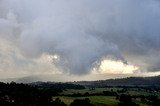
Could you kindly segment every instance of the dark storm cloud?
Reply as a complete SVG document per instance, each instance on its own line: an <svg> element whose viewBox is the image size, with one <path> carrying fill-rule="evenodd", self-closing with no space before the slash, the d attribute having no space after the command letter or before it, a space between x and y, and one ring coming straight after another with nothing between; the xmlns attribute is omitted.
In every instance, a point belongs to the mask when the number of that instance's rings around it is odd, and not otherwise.
<svg viewBox="0 0 160 106"><path fill-rule="evenodd" d="M115 58L124 61L128 62L132 64L140 67L140 70L155 71L160 71L159 64L160 57L159 53L160 49L160 4L158 0L93 0L34 0L30 1L26 0L0 0L0 36L10 40L14 42L24 56L31 58L39 58L42 54L46 53L52 55L57 54L60 56L60 60L55 63L57 66L70 71L70 73L79 74L83 74L88 72L93 66L97 61L101 61L102 58L111 55Z"/></svg>

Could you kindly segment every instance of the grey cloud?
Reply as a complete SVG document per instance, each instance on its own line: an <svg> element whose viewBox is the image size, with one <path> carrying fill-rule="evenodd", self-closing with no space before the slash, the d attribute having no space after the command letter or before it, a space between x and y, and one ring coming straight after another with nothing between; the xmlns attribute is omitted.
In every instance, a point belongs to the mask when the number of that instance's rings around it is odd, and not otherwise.
<svg viewBox="0 0 160 106"><path fill-rule="evenodd" d="M19 48L22 54L28 58L39 58L43 53L52 54L52 55L57 54L61 57L59 62L55 63L57 66L69 71L74 74L83 74L88 72L93 66L95 62L108 55L111 55L116 58L122 60L127 63L128 62L138 66L143 70L152 71L158 71L160 70L158 66L159 61L159 57L156 55L159 53L160 41L160 33L159 29L160 25L160 4L158 0L114 0L115 1L107 0L94 0L96 1L88 0L44 0L34 0L30 1L26 0L0 0L0 12L2 13L0 16L0 34L1 37L6 36L15 42L17 47Z"/></svg>

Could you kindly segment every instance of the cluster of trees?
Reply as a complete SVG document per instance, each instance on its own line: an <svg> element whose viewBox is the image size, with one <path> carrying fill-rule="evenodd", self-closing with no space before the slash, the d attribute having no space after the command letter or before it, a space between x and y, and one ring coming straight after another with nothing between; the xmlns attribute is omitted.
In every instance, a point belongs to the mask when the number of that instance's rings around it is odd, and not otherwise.
<svg viewBox="0 0 160 106"><path fill-rule="evenodd" d="M119 99L120 103L119 102L117 106L139 106L139 105L132 101L132 97L129 95L124 94L120 95Z"/></svg>
<svg viewBox="0 0 160 106"><path fill-rule="evenodd" d="M87 98L83 99L76 99L69 105L72 106L94 106L91 102L90 104L90 100Z"/></svg>
<svg viewBox="0 0 160 106"><path fill-rule="evenodd" d="M142 103L144 103L148 105L149 106L159 106L160 104L160 98L159 100L158 96L151 95L147 96L141 96L143 95L137 96L131 96L127 94L120 94L122 95L117 95L116 100L117 98L120 102L119 101L118 106L140 106L134 102L133 103L133 99L140 98Z"/></svg>
<svg viewBox="0 0 160 106"><path fill-rule="evenodd" d="M59 99L57 97L57 99L53 101L52 98L54 96L60 95L58 94L63 91L61 90L64 89L69 88L76 89L82 89L83 87L84 86L69 84L44 84L43 82L43 84L39 86L35 85L21 84L13 82L9 83L4 83L0 82L0 106L66 106L66 104Z"/></svg>
<svg viewBox="0 0 160 106"><path fill-rule="evenodd" d="M141 96L141 101L149 105L150 106L159 106L160 104L160 98L159 100L158 96L152 95L147 96L145 97L146 96Z"/></svg>
<svg viewBox="0 0 160 106"><path fill-rule="evenodd" d="M106 96L117 96L118 94L116 92L110 91L103 91L103 94Z"/></svg>
<svg viewBox="0 0 160 106"><path fill-rule="evenodd" d="M45 82L36 82L38 83L34 82L36 83L30 83L29 85L33 86L37 86L38 88L49 89L57 89L61 90L70 89L85 89L85 87L81 85L68 83L59 83Z"/></svg>
<svg viewBox="0 0 160 106"><path fill-rule="evenodd" d="M50 106L52 103L53 105L52 100L52 96L57 95L58 95L59 91L60 90L44 89L40 89L35 86L31 86L24 84L19 84L14 82L8 83L2 83L1 81L0 86L0 106Z"/></svg>
<svg viewBox="0 0 160 106"><path fill-rule="evenodd" d="M76 99L69 105L72 106L95 106L90 102L89 98L84 98L86 99ZM56 98L55 101L52 102L52 106L67 106L65 103L58 98ZM46 106L48 106L47 104Z"/></svg>

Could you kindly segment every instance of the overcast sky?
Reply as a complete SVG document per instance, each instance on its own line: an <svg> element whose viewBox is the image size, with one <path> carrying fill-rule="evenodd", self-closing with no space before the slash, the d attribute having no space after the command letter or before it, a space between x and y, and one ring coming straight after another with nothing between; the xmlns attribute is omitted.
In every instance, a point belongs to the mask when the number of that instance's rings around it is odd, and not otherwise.
<svg viewBox="0 0 160 106"><path fill-rule="evenodd" d="M70 80L89 80L113 78L121 76L132 76L143 75L147 76L160 74L160 0L0 0L0 79L11 78L16 78L30 76L50 75L50 79L54 80L57 74L62 76L61 80L65 80L71 77Z"/></svg>

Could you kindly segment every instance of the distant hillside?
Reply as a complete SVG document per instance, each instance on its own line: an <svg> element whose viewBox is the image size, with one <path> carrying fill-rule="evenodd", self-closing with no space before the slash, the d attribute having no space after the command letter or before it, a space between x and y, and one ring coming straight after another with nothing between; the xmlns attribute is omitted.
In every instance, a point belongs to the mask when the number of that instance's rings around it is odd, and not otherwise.
<svg viewBox="0 0 160 106"><path fill-rule="evenodd" d="M148 86L153 86L160 87L160 76L156 76L152 77L132 77L117 79L102 80L96 81L85 81L73 82L74 84L78 84L88 86L102 87L107 86L139 86L143 87Z"/></svg>
<svg viewBox="0 0 160 106"><path fill-rule="evenodd" d="M148 87L156 87L160 88L160 76L156 76L152 77L129 77L125 78L111 79L106 80L90 81L80 81L68 82L68 84L73 84L87 86L97 87L114 86L131 86ZM18 83L31 83L34 85L34 84L38 85L42 85L43 82L43 84L47 83L52 85L53 84L57 83L56 79L54 82L46 82L48 81L40 82L43 81L40 77L32 76L30 77L26 77L18 79L14 79L2 80L4 82L9 82L14 81ZM63 84L64 84L64 82L60 82ZM46 78L45 76L44 79ZM59 76L58 78L60 78ZM35 82L33 83L31 82Z"/></svg>
<svg viewBox="0 0 160 106"><path fill-rule="evenodd" d="M28 83L28 85L35 86L39 88L46 89L62 89L60 90L69 89L85 89L85 87L81 85L69 83L63 83L49 82L39 82L41 81L37 82Z"/></svg>

